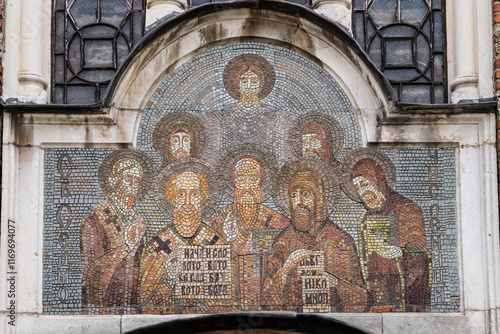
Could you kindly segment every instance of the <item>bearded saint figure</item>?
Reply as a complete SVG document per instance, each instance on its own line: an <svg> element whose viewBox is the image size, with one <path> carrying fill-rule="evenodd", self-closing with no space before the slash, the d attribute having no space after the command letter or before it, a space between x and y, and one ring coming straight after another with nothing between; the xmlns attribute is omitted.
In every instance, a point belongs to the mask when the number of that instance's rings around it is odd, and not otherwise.
<svg viewBox="0 0 500 334"><path fill-rule="evenodd" d="M326 125L315 122L311 122L304 127L301 132L302 142L302 157L311 157L321 159L326 163L331 165L332 167L337 168L340 162L334 157L332 150L332 140L331 135Z"/></svg>
<svg viewBox="0 0 500 334"><path fill-rule="evenodd" d="M239 301L241 309L247 311L260 309L260 276L254 274L254 258L261 255L258 249L253 249L253 235L255 230L272 229L282 229L289 225L289 220L277 212L261 204L262 198L262 188L266 181L266 172L262 164L256 157L243 155L233 162L229 170L230 185L234 190L234 203L227 205L217 212L210 222L211 226L220 233L231 246L236 265L236 271L239 276L238 283Z"/></svg>
<svg viewBox="0 0 500 334"><path fill-rule="evenodd" d="M276 110L262 100L271 92L275 82L275 73L273 67L264 57L253 54L244 54L231 59L223 72L223 81L227 92L236 102L226 104L222 110L209 111L208 116L221 120L222 137L221 142L222 147L227 148L237 145L246 144L256 144L274 150L275 142L275 131L277 120Z"/></svg>
<svg viewBox="0 0 500 334"><path fill-rule="evenodd" d="M291 224L280 233L274 242L270 255L262 295L266 298L263 304L264 309L273 310L280 310L336 312L365 312L371 307L371 296L364 288L356 246L353 238L328 218L329 207L334 203L326 197L323 177L334 178L334 174L326 175L314 169L318 162L310 159L290 163L288 177L286 177L287 164L281 170L281 182L286 182L288 186L282 184L278 191L286 191L281 197L289 203L280 206L289 208L291 215ZM322 293L311 292L311 287L320 289ZM322 170L330 168L325 165Z"/></svg>
<svg viewBox="0 0 500 334"><path fill-rule="evenodd" d="M431 258L427 248L425 229L422 214L418 205L395 191L389 185L380 159L372 158L360 158L353 166L350 173L351 192L356 192L350 197L364 204L365 210L358 220L359 247L363 274L366 281L366 286L374 296L374 311L405 311L410 312L427 311L430 299L430 290Z"/></svg>
<svg viewBox="0 0 500 334"><path fill-rule="evenodd" d="M127 314L136 312L139 260L143 246L143 238L146 232L146 224L142 216L135 206L141 193L145 191L143 184L144 174L144 167L134 158L125 157L117 160L113 158L125 151L116 151L110 155L108 161L115 160L108 175L102 175L105 183L110 189L108 199L95 206L86 213L81 224L81 253L83 265L82 302L84 309L84 314ZM103 173L105 163L104 162L99 171Z"/></svg>
<svg viewBox="0 0 500 334"><path fill-rule="evenodd" d="M167 114L157 123L153 132L153 145L157 153L161 155L163 159L161 167L162 168L177 160L190 157L197 158L202 155L207 147L207 134L206 129L201 119L193 114L185 112L173 112Z"/></svg>
<svg viewBox="0 0 500 334"><path fill-rule="evenodd" d="M173 222L161 231L149 241L145 247L140 266L140 286L139 293L142 312L158 314L173 313L214 312L234 311L238 309L231 300L219 302L216 298L212 300L204 300L204 296L184 298L176 287L182 282L188 280L193 284L201 286L206 277L188 274L181 260L185 257L186 251L201 254L202 249L210 245L226 245L224 239L214 230L202 222L202 207L207 201L209 197L209 187L205 178L200 174L189 171L185 171L178 174L167 183L165 190L166 200L174 206L173 215Z"/></svg>

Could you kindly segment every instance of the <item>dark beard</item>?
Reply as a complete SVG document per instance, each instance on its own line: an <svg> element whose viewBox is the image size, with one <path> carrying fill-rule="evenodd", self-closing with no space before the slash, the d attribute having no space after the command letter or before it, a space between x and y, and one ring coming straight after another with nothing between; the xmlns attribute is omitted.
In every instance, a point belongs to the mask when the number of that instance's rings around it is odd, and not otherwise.
<svg viewBox="0 0 500 334"><path fill-rule="evenodd" d="M295 228L301 231L308 231L311 227L314 221L315 213L308 207L302 204L298 204L296 208L292 210L292 223Z"/></svg>

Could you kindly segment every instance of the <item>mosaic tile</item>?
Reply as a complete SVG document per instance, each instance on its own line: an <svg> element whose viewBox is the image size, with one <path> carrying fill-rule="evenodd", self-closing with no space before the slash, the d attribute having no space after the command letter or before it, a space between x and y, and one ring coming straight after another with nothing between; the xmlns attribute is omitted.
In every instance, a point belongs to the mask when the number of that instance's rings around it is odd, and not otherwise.
<svg viewBox="0 0 500 334"><path fill-rule="evenodd" d="M240 42L211 47L172 71L152 95L144 111L138 130L136 149L68 148L45 148L45 176L43 302L44 314L153 314L252 311L347 312L460 312L460 295L457 258L455 148L362 148L360 128L355 110L338 83L318 64L297 52L277 45L254 42Z"/></svg>

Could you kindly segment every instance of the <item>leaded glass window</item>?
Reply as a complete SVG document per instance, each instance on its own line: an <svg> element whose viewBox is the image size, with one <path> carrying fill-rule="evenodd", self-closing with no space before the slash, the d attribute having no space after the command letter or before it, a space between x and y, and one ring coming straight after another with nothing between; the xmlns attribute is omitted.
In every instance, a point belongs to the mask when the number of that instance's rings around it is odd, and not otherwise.
<svg viewBox="0 0 500 334"><path fill-rule="evenodd" d="M52 88L52 102L60 104L89 104L99 101L103 95L111 79L137 42L141 39L144 33L145 0L53 0L53 36L52 55L53 59Z"/></svg>
<svg viewBox="0 0 500 334"><path fill-rule="evenodd" d="M353 0L353 30L355 38L376 65L390 81L400 102L415 103L445 103L447 99L446 80L446 54L445 39L444 0Z"/></svg>

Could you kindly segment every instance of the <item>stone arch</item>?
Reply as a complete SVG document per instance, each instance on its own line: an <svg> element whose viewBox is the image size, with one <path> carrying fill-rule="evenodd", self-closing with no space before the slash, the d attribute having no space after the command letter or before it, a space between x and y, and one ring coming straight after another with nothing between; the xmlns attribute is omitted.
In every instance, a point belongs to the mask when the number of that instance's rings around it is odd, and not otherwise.
<svg viewBox="0 0 500 334"><path fill-rule="evenodd" d="M368 142L367 138L374 138L373 134L380 119L384 119L394 103L394 94L389 83L368 59L355 40L339 25L307 9L293 4L271 1L247 2L209 4L194 8L162 24L149 33L133 51L113 80L103 101L103 105L110 108L142 111L159 84L177 68L208 48L234 41L251 40L282 44L291 50L296 50L317 61L323 69L329 73L347 95L357 113L362 132L363 143Z"/></svg>
<svg viewBox="0 0 500 334"><path fill-rule="evenodd" d="M157 324L136 329L126 333L131 334L148 334L173 332L192 333L230 334L237 333L254 333L258 334L269 333L279 334L294 333L326 333L363 334L368 332L357 327L329 317L312 314L299 314L282 312L277 314L269 313L241 313L209 315L192 317L167 321Z"/></svg>

